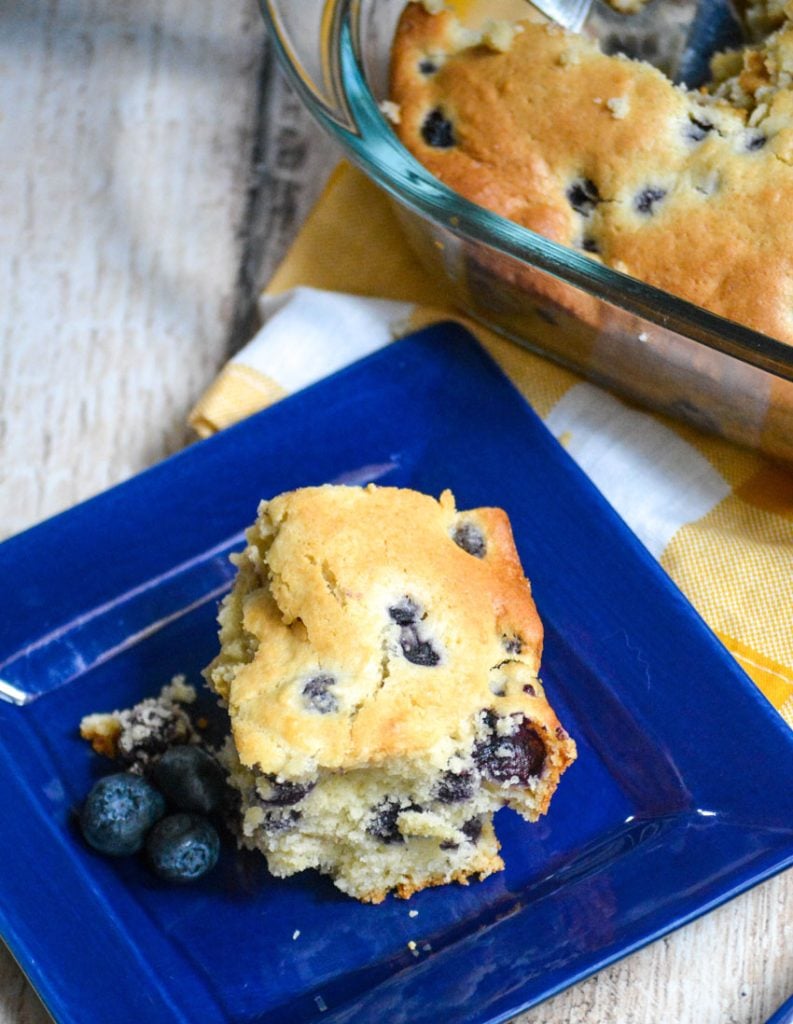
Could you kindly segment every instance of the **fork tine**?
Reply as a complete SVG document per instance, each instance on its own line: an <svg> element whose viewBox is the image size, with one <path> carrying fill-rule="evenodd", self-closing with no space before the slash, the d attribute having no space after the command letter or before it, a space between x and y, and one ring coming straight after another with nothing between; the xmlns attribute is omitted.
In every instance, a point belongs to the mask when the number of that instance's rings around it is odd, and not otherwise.
<svg viewBox="0 0 793 1024"><path fill-rule="evenodd" d="M533 6L550 19L564 28L571 31L578 31L583 27L592 5L593 0L530 0Z"/></svg>

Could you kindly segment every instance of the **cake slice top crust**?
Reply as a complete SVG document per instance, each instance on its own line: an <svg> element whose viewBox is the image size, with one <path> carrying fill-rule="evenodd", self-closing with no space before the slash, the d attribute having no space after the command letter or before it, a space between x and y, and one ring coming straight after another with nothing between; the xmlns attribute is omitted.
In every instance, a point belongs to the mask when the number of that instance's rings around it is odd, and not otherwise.
<svg viewBox="0 0 793 1024"><path fill-rule="evenodd" d="M480 42L471 44L450 10L432 16L419 2L406 5L393 44L390 101L399 118L395 130L406 147L435 176L471 201L605 264L777 338L793 342L793 219L785 215L793 196L793 36L793 4L775 32L763 42L715 60L715 81L704 91L686 91L647 63L602 53L595 42L552 26L523 22L504 53Z"/></svg>
<svg viewBox="0 0 793 1024"><path fill-rule="evenodd" d="M206 672L211 684L228 702L235 745L242 763L266 774L309 778L319 769L348 770L417 756L440 768L462 746L472 743L492 714L514 726L528 718L539 732L553 736L559 725L537 679L543 630L517 553L506 513L491 507L459 512L449 490L438 500L411 490L369 486L365 488L329 486L301 489L263 503L239 560L239 577L221 612L221 653Z"/></svg>

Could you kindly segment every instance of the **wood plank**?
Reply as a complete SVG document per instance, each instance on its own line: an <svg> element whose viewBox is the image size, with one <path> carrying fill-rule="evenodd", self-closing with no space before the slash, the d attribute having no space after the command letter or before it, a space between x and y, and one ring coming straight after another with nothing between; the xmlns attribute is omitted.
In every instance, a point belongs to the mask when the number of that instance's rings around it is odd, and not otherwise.
<svg viewBox="0 0 793 1024"><path fill-rule="evenodd" d="M769 881L680 930L634 954L518 1018L516 1024L762 1024L793 991L793 963L790 956L793 927L790 923L790 908L793 904L793 873L788 872Z"/></svg>
<svg viewBox="0 0 793 1024"><path fill-rule="evenodd" d="M0 248L13 256L0 266L0 293L6 313L0 332L0 433L4 496L0 534L9 535L138 471L191 441L185 414L233 349L245 340L244 312L261 277L275 265L336 157L280 82L271 88L274 69L265 54L260 16L254 4L152 0L108 6L94 0L55 0L47 7L17 5L4 15L0 43L3 77L0 148ZM258 232L248 231L254 213Z"/></svg>

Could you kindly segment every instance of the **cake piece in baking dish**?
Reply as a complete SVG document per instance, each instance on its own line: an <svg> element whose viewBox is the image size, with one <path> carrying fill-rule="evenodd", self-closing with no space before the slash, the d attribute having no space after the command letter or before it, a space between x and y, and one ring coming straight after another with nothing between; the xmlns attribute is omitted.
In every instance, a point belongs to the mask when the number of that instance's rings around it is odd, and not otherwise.
<svg viewBox="0 0 793 1024"><path fill-rule="evenodd" d="M714 58L712 82L697 91L678 86L651 64L602 52L595 40L527 19L514 26L502 45L467 30L447 6L408 2L396 30L392 50L389 108L398 138L433 175L469 200L606 265L771 336L793 343L793 219L783 213L793 205L793 6L772 0L744 4L747 21L766 37L759 42ZM501 257L469 246L467 260L530 294L536 289L595 327L601 312L583 297Z"/></svg>
<svg viewBox="0 0 793 1024"><path fill-rule="evenodd" d="M220 610L220 653L206 671L207 680L228 705L233 735L226 754L231 784L241 793L243 843L264 853L273 874L283 877L311 867L331 876L340 889L364 901L380 902L390 890L404 897L429 886L487 876L503 867L493 823L493 812L507 805L531 822L546 811L560 777L575 757L575 744L558 722L538 679L543 630L516 551L507 514L492 507L459 512L449 490L438 500L413 490L370 487L323 486L296 490L263 503L238 557L238 578Z"/></svg>

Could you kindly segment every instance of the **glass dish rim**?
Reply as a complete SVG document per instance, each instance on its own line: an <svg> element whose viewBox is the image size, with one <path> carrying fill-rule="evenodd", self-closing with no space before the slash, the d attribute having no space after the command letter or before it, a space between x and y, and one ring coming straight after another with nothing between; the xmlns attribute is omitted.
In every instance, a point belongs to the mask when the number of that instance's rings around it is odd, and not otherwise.
<svg viewBox="0 0 793 1024"><path fill-rule="evenodd" d="M258 0L270 41L290 82L315 120L339 143L348 157L391 197L420 217L437 223L461 240L472 240L527 265L655 325L783 379L793 381L793 345L720 316L668 292L598 262L469 201L429 173L401 143L387 121L369 87L363 65L361 41L357 30L362 0L324 0L321 33L322 54L329 91L337 109L323 96L294 52L280 23L277 0ZM343 88L346 80L353 88Z"/></svg>

